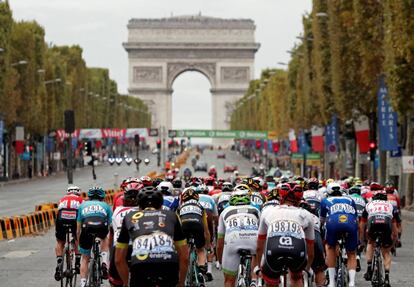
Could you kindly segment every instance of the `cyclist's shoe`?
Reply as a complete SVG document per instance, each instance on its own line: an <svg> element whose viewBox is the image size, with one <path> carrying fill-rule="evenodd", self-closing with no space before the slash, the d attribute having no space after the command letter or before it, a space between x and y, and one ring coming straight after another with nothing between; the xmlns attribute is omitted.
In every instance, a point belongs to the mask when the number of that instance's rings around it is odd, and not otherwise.
<svg viewBox="0 0 414 287"><path fill-rule="evenodd" d="M387 287L391 287L389 280L389 278L385 278L384 283L384 285L382 286Z"/></svg>
<svg viewBox="0 0 414 287"><path fill-rule="evenodd" d="M219 261L218 262L217 260L215 265L217 270L221 270L221 265Z"/></svg>
<svg viewBox="0 0 414 287"><path fill-rule="evenodd" d="M250 287L257 287L257 283L256 280L252 280L250 284Z"/></svg>
<svg viewBox="0 0 414 287"><path fill-rule="evenodd" d="M372 275L372 270L367 270L365 274L364 275L364 279L367 281L371 281L372 279L373 273Z"/></svg>
<svg viewBox="0 0 414 287"><path fill-rule="evenodd" d="M102 279L107 280L109 278L109 274L107 266L105 263L102 263Z"/></svg>
<svg viewBox="0 0 414 287"><path fill-rule="evenodd" d="M54 277L56 281L60 281L62 279L62 275L60 269L61 269L59 264L56 268L55 272Z"/></svg>
<svg viewBox="0 0 414 287"><path fill-rule="evenodd" d="M204 277L206 277L206 281L208 282L213 281L213 276L211 272L206 272L206 276Z"/></svg>
<svg viewBox="0 0 414 287"><path fill-rule="evenodd" d="M75 273L79 275L80 273L80 265L76 265L75 263Z"/></svg>
<svg viewBox="0 0 414 287"><path fill-rule="evenodd" d="M80 263L81 259L80 255L78 255L80 256L76 255L75 262L75 270L76 274L80 274Z"/></svg>

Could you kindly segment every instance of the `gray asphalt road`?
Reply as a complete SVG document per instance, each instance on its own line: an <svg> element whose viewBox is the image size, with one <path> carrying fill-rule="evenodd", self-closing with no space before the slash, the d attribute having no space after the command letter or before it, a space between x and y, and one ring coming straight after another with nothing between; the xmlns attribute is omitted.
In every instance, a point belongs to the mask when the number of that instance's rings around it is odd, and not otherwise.
<svg viewBox="0 0 414 287"><path fill-rule="evenodd" d="M0 287L4 286L17 287L58 286L57 282L54 281L53 276L55 264L54 247L54 232L51 231L41 236L21 238L10 241L0 241ZM414 268L414 216L405 217L403 240L403 248L399 249L397 257L393 258L391 281L393 287L409 287L414 286L412 271ZM241 173L248 173L250 170L250 164L245 160L240 157L234 152L227 152L227 159L223 160L216 159L216 151L205 151L202 157L209 165L215 164L220 174L225 162L239 165ZM51 178L47 179L42 183L36 183L43 192L44 197L40 200L48 199L47 195L55 196L54 192L60 186L65 187L65 177L59 178ZM223 277L220 272L216 271L214 273L216 279L211 283L206 286L223 286ZM358 279L357 286L367 287L371 285L361 279L363 272L357 274ZM110 169L106 172L108 177L112 176L113 170ZM113 178L109 178L103 181L110 185ZM17 191L23 193L24 189L16 187ZM15 200L18 201L22 196L16 196ZM85 184L88 184L88 177L85 177ZM7 206L2 199L0 201L2 205Z"/></svg>
<svg viewBox="0 0 414 287"><path fill-rule="evenodd" d="M34 211L35 205L51 201L58 201L65 193L68 185L66 174L59 174L59 175L18 183L7 184L0 188L0 217L18 215ZM119 185L123 178L130 176L137 176L135 164L128 166L124 163L120 166L115 165L111 166L107 163L96 168L97 180L93 181L91 167L87 167L77 170L74 174L74 184L78 185L82 190L87 191L90 186L99 185L105 188L113 188L115 182ZM139 176L144 175L153 170L157 170L156 165L156 158L148 152L141 152L140 158L148 157L151 161L147 167L142 163L140 166L140 171ZM114 175L115 173L119 175L117 181Z"/></svg>

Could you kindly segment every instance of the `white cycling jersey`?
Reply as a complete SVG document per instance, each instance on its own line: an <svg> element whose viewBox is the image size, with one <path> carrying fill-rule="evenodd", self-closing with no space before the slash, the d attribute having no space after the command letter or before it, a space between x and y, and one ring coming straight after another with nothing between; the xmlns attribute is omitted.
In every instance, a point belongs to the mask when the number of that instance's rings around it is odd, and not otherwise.
<svg viewBox="0 0 414 287"><path fill-rule="evenodd" d="M131 207L119 206L114 210L112 218L112 222L111 225L114 231L113 245L115 246L118 240L119 235L121 230L122 224L124 217L136 207Z"/></svg>

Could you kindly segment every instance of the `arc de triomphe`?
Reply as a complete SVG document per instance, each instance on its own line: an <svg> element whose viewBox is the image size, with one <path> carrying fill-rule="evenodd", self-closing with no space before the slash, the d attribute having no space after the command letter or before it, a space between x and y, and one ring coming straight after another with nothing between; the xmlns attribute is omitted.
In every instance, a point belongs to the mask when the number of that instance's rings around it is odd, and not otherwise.
<svg viewBox="0 0 414 287"><path fill-rule="evenodd" d="M128 26L128 42L122 45L128 53L129 63L129 94L140 98L148 105L152 113L152 127L165 127L171 130L172 120L172 85L177 76L186 71L199 71L207 77L211 85L213 121L212 125L213 129L228 129L230 115L234 102L244 95L250 81L254 76L254 56L260 45L255 42L255 26L253 20L239 19L221 19L197 15L155 19L130 19Z"/></svg>

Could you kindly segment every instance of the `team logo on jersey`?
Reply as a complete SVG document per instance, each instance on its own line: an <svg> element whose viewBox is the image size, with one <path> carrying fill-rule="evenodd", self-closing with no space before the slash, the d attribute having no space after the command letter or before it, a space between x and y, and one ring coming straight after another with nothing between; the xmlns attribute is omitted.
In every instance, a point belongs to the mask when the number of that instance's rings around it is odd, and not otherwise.
<svg viewBox="0 0 414 287"><path fill-rule="evenodd" d="M144 253L146 254L137 255L136 258L141 261L143 261L147 259L149 255L148 253Z"/></svg>
<svg viewBox="0 0 414 287"><path fill-rule="evenodd" d="M340 223L344 223L348 222L348 216L346 215L340 215L338 219Z"/></svg>
<svg viewBox="0 0 414 287"><path fill-rule="evenodd" d="M133 213L132 219L133 220L131 220L133 224L137 223L140 218L143 217L143 212L138 212L134 214Z"/></svg>
<svg viewBox="0 0 414 287"><path fill-rule="evenodd" d="M285 246L291 246L292 244L292 239L291 237L287 237L283 236L279 238L279 244Z"/></svg>

